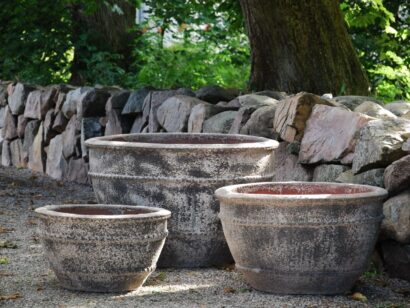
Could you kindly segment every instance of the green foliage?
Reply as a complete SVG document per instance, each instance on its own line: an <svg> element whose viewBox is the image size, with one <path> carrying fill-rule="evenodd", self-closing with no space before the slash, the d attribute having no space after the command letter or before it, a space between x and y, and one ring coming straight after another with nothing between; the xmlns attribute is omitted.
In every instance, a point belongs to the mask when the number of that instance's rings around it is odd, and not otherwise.
<svg viewBox="0 0 410 308"><path fill-rule="evenodd" d="M174 44L168 47L157 47L162 39L160 34L147 33L139 40L144 40L143 49L136 49L136 57L138 61L135 66L136 74L129 74L128 85L132 87L137 88L143 85L151 85L160 88L190 87L195 89L205 85L214 84L227 87L245 88L249 72L249 57L248 48L243 37L232 37L223 45L212 42L199 41L194 43L188 40Z"/></svg>
<svg viewBox="0 0 410 308"><path fill-rule="evenodd" d="M69 34L70 22L68 11L58 1L36 0L22 0L18 1L2 1L0 12L0 75L2 79L15 79L29 81L37 83L44 83L63 82L67 80L69 76L69 57L68 52L70 48Z"/></svg>
<svg viewBox="0 0 410 308"><path fill-rule="evenodd" d="M378 272L377 269L373 268L371 270L367 271L362 274L362 278L364 278L366 280L376 278L380 276L382 274Z"/></svg>
<svg viewBox="0 0 410 308"><path fill-rule="evenodd" d="M347 0L342 0L341 7L343 12L354 44L358 52L359 57L368 74L372 87L372 91L374 95L384 100L389 101L400 99L405 99L410 100L410 55L409 42L410 31L409 27L410 21L410 3L404 1L388 0L363 0L359 1Z"/></svg>
<svg viewBox="0 0 410 308"><path fill-rule="evenodd" d="M43 84L69 82L73 68L74 52L80 50L78 61L82 62L85 67L79 69L87 83L119 84L123 83L125 71L121 69L118 64L122 59L120 55L112 54L96 47L88 38L86 27L81 27L79 35L75 34L75 27L79 28L78 20L74 20L74 11L78 10L83 14L90 14L103 5L107 6L111 11L122 14L121 10L114 0L57 0L53 1L43 0L20 0L18 1L2 1L0 13L0 58L0 78L6 80L20 80L32 83Z"/></svg>
<svg viewBox="0 0 410 308"><path fill-rule="evenodd" d="M88 36L83 34L77 42L76 47L77 48L81 49L80 60L83 65L77 72L83 79L87 83L93 85L97 84L104 85L124 85L126 80L126 72L119 64L123 59L123 55L100 50L88 41Z"/></svg>
<svg viewBox="0 0 410 308"><path fill-rule="evenodd" d="M206 84L217 84L223 86L245 88L250 70L250 51L238 0L198 0L194 1L178 0L124 0L139 4L143 2L149 7L150 21L133 29L138 33L135 43L132 65L123 55L110 52L95 45L89 36L86 28L81 28L82 34L75 33L76 23L73 12L79 8L82 14L91 14L103 4L117 14L124 14L117 0L20 0L16 1L2 1L0 15L0 78L18 80L41 84L69 82L74 70L85 84L117 85L135 88L149 84L160 88L181 86L197 88ZM409 1L385 0L339 0L354 44L371 83L373 95L387 101L402 99L410 100L410 49L408 44L410 33L410 5Z"/></svg>
<svg viewBox="0 0 410 308"><path fill-rule="evenodd" d="M238 2L229 0L195 1L188 4L184 0L168 1L163 0L157 1L149 0L144 2L150 8L148 12L150 15L149 22L139 26L143 35L138 39L135 50L135 57L136 61L134 68L136 75L129 78L129 84L135 87L150 84L160 88L181 86L197 88L207 84L216 84L227 87L245 88L249 74L250 66L249 59L250 55L249 44L243 28L242 19Z"/></svg>

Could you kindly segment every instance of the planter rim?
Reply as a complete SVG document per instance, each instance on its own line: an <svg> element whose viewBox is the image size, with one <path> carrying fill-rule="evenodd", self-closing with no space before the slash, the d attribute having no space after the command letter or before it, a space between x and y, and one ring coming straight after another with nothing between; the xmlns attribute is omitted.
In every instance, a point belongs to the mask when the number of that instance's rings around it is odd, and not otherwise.
<svg viewBox="0 0 410 308"><path fill-rule="evenodd" d="M90 148L113 148L136 149L142 149L140 148L151 149L178 150L218 150L241 149L265 149L269 148L274 149L280 145L277 141L263 137L235 134L222 134L200 133L138 133L136 134L123 134L91 138L85 141L86 146ZM169 143L160 143L124 141L113 141L113 139L120 138L128 138L136 136L150 137L154 138L159 137L165 137L169 138L176 137L209 137L219 139L233 138L231 139L241 138L245 140L242 142L228 144L224 143L209 143L203 144L189 143L179 143L175 144Z"/></svg>
<svg viewBox="0 0 410 308"><path fill-rule="evenodd" d="M163 208L142 206L123 205L101 204L66 204L64 205L49 205L37 208L35 211L38 214L43 215L48 217L67 218L77 219L100 220L134 220L157 219L166 219L171 216L171 212ZM56 210L62 210L72 208L82 208L86 209L92 207L110 209L125 209L136 210L140 209L153 211L152 212L139 214L124 214L104 215L98 214L94 215L78 214L59 212Z"/></svg>
<svg viewBox="0 0 410 308"><path fill-rule="evenodd" d="M367 185L345 183L323 182L311 182L289 181L287 182L264 182L244 184L231 185L219 188L215 192L216 197L220 200L228 201L257 201L261 202L278 201L299 201L308 200L313 201L330 200L337 201L361 199L376 198L384 199L389 193L384 189L379 187ZM370 190L366 192L339 194L262 194L264 193L257 194L237 192L237 190L241 188L252 187L258 187L292 185L302 185L300 184L315 186L333 186L355 188L362 188ZM308 204L300 202L300 206L305 206ZM331 205L333 203L323 203Z"/></svg>

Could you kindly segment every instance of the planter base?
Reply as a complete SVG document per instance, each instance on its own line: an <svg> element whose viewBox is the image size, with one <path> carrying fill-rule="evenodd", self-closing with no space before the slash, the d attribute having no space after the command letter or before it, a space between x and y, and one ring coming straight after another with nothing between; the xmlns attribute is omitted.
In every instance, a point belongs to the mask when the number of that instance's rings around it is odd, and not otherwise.
<svg viewBox="0 0 410 308"><path fill-rule="evenodd" d="M62 287L70 290L91 292L106 293L120 293L138 290L149 276L154 270L144 271L142 268L140 272L129 273L128 275L122 274L117 276L110 274L105 275L103 274L75 273L69 273L70 276L60 272L55 272L60 284Z"/></svg>
<svg viewBox="0 0 410 308"><path fill-rule="evenodd" d="M360 275L362 271L343 273L332 272L314 273L309 272L303 273L278 273L274 271L265 269L249 268L236 264L236 268L242 273L243 273L247 282L254 288L260 291L279 294L297 294L301 295L306 294L321 294L325 295L340 294L348 292L353 286L356 280Z"/></svg>

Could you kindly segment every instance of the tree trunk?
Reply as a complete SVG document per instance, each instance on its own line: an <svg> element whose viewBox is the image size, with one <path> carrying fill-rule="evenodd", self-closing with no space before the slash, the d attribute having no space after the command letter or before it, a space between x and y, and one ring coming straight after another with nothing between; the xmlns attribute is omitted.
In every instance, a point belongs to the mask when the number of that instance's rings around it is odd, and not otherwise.
<svg viewBox="0 0 410 308"><path fill-rule="evenodd" d="M367 95L369 91L369 84L365 73L362 68L347 32L338 1L334 0L318 0L314 1L302 0L240 0L252 51L252 62L250 82L250 87L254 90L272 89L292 93L306 91L318 94L325 93Z"/></svg>
<svg viewBox="0 0 410 308"><path fill-rule="evenodd" d="M97 2L99 7L91 13L85 12L81 6L73 4L71 7L73 24L73 30L72 37L74 44L80 40L82 35L87 35L87 43L92 45L98 51L104 51L121 55L123 58L118 64L126 70L132 61L132 45L135 35L129 31L135 24L135 18L136 8L135 1L125 0L110 0L107 2L111 5L115 4L121 9L122 13L114 12L102 1ZM75 48L72 72L71 83L82 85L85 81L80 72L87 67L83 61L84 57L88 57L88 52L83 45L82 48Z"/></svg>

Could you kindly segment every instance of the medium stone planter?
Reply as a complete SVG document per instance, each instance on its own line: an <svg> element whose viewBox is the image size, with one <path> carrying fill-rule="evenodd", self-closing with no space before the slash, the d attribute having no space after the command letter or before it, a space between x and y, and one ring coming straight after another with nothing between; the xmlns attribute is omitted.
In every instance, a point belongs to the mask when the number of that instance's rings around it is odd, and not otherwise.
<svg viewBox="0 0 410 308"><path fill-rule="evenodd" d="M386 190L376 187L361 185L329 183L278 182L228 186L218 189L215 194L221 203L220 217L228 244L236 263L236 267L243 273L247 282L256 289L267 292L287 294L334 294L346 292L352 288L356 280L365 269L376 242L382 217L382 203L387 194Z"/></svg>
<svg viewBox="0 0 410 308"><path fill-rule="evenodd" d="M39 233L47 258L61 285L66 289L96 292L123 292L139 288L154 270L165 241L167 234L167 220L170 216L170 211L153 207L113 205L51 205L35 209L40 221Z"/></svg>
<svg viewBox="0 0 410 308"><path fill-rule="evenodd" d="M95 193L99 202L113 204L153 205L170 210L172 214L169 225L170 233L159 261L159 266L170 267L202 267L225 264L233 261L227 246L218 217L219 205L214 196L215 189L230 184L272 180L273 174L273 150L279 145L276 141L252 136L217 134L186 134L159 133L157 134L142 134L120 135L89 139L86 143L89 149L90 165L90 175Z"/></svg>

